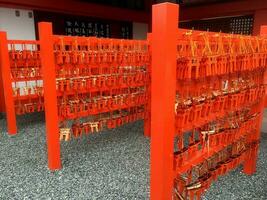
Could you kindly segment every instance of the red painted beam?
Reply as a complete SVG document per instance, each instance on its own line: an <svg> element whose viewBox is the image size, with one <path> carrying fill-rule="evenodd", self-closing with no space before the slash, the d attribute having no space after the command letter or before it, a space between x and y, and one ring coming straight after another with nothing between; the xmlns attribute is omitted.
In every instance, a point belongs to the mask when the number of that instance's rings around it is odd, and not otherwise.
<svg viewBox="0 0 267 200"><path fill-rule="evenodd" d="M257 0L237 0L235 1L223 3L219 3L207 5L191 7L182 7L181 10L180 17L181 15L180 20L194 20L199 19L216 17L223 16L232 16L236 15L253 14L257 10L263 9L267 9L267 1Z"/></svg>
<svg viewBox="0 0 267 200"><path fill-rule="evenodd" d="M0 0L0 6L5 7L17 8L30 9L47 11L63 13L76 15L89 16L99 18L118 20L132 21L139 22L144 22L148 23L150 18L149 12L132 10L128 9L124 9L115 7L96 4L92 3L82 2L71 0L56 0L58 1L50 0L22 0L24 1L18 0Z"/></svg>
<svg viewBox="0 0 267 200"><path fill-rule="evenodd" d="M50 0L22 0L24 1L16 0L0 0L0 6L5 7L17 8L32 9L70 14L88 16L107 19L120 20L142 22L149 23L151 20L151 10L146 8L146 11L137 11L128 9L124 9L115 7L83 2L79 2L72 0L65 0L67 1L60 0L56 1ZM267 9L267 1L257 0L238 0L230 2L212 4L206 5L189 7L183 6L181 7L180 20L190 20L223 16L241 15L248 14L254 14L255 10ZM145 7L147 7L154 2L152 0L148 0Z"/></svg>

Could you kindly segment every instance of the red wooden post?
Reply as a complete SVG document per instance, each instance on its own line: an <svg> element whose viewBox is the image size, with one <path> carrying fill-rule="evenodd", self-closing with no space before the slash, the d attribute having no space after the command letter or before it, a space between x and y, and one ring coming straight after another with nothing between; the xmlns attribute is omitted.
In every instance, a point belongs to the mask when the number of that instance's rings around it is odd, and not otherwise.
<svg viewBox="0 0 267 200"><path fill-rule="evenodd" d="M13 135L17 133L16 121L16 117L14 103L12 87L11 73L10 69L10 65L8 49L7 37L6 32L0 32L0 62L1 74L2 78L1 78L4 94L5 109L6 111L7 124L8 134ZM0 88L1 90L1 86L0 84Z"/></svg>
<svg viewBox="0 0 267 200"><path fill-rule="evenodd" d="M267 25L264 25L260 27L260 36L265 37L267 38ZM267 90L267 71L265 71L264 76L264 83ZM266 93L265 100L265 107L267 107L267 95Z"/></svg>
<svg viewBox="0 0 267 200"><path fill-rule="evenodd" d="M260 28L260 36L267 37L267 25L262 25Z"/></svg>
<svg viewBox="0 0 267 200"><path fill-rule="evenodd" d="M256 167L258 155L258 146L257 146L254 148L250 149L247 160L244 163L244 173L251 175L256 172ZM267 99L267 95L265 93L265 96L259 106L260 115L258 124L257 125L257 129L255 134L253 137L251 143L253 140L256 141L260 140L261 130L262 125L264 108L266 107L266 105L265 103ZM260 29L260 36L267 37L267 26L261 26ZM264 76L263 84L265 85L265 89L267 85L267 71L265 71Z"/></svg>
<svg viewBox="0 0 267 200"><path fill-rule="evenodd" d="M151 195L151 200L172 200L174 175L173 170L174 139L175 131L175 110L174 110L176 91L176 60L177 44L178 14L179 6L171 3L161 3L153 6L152 11L152 71L151 76L152 80L151 91Z"/></svg>
<svg viewBox="0 0 267 200"><path fill-rule="evenodd" d="M52 24L50 23L42 22L38 24L39 31L40 47L40 52L42 71L43 76L44 98L45 109L46 129L47 145L48 161L48 165L49 169L54 170L61 168L60 151L59 131L58 122L59 122L58 115L57 104L56 81L55 66L53 46L53 41Z"/></svg>

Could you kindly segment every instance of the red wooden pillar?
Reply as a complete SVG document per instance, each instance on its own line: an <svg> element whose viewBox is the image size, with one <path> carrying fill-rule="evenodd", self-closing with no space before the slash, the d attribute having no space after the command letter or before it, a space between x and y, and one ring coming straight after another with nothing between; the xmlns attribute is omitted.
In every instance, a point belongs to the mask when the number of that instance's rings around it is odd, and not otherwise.
<svg viewBox="0 0 267 200"><path fill-rule="evenodd" d="M42 71L43 76L44 98L45 109L46 131L47 146L48 162L48 166L50 170L61 169L60 150L59 129L58 124L59 120L58 119L57 98L56 87L56 76L54 56L53 47L53 41L52 24L50 23L42 22L38 24L40 45L40 52Z"/></svg>
<svg viewBox="0 0 267 200"><path fill-rule="evenodd" d="M260 28L260 36L265 37L267 38L267 25L262 25ZM264 83L266 90L267 88L267 69L264 74ZM267 93L265 96L265 107L267 107Z"/></svg>
<svg viewBox="0 0 267 200"><path fill-rule="evenodd" d="M173 170L173 156L174 150L173 146L175 131L175 110L174 110L176 91L176 54L178 22L178 5L170 3L163 3L152 6L152 36L151 40L152 50L152 69L151 77L152 81L151 90L151 192L150 196L151 200L172 200L174 175Z"/></svg>
<svg viewBox="0 0 267 200"><path fill-rule="evenodd" d="M260 28L260 36L267 37L267 25L262 25Z"/></svg>
<svg viewBox="0 0 267 200"><path fill-rule="evenodd" d="M16 121L16 117L14 103L12 87L11 73L10 69L10 65L8 49L7 37L6 32L0 32L0 63L1 79L2 83L0 86L0 90L2 86L2 88L4 92L4 98L6 114L7 122L7 126L8 132L11 136L17 133ZM2 95L1 100L3 97Z"/></svg>
<svg viewBox="0 0 267 200"><path fill-rule="evenodd" d="M244 173L250 175L256 172L256 167L258 155L258 145L253 148L249 150L248 158L247 159L244 163ZM266 107L266 103L267 97L265 93L265 97L260 104L258 109L260 113L259 120L256 125L257 126L256 129L257 129L255 134L254 134L252 139L251 142L260 140L261 130L263 118L264 108ZM265 37L267 37L267 26L261 26L260 29L260 36ZM267 82L267 70L266 72L265 70L263 83L265 86L266 88Z"/></svg>

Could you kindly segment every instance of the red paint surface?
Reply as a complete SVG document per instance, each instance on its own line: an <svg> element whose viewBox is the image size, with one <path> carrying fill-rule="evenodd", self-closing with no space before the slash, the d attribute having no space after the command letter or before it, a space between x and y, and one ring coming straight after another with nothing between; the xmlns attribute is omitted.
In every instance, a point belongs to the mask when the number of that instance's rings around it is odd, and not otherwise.
<svg viewBox="0 0 267 200"><path fill-rule="evenodd" d="M172 199L173 183L173 153L174 149L173 140L175 132L175 111L174 111L176 84L176 45L178 17L178 7L176 4L166 3L153 5L152 16L152 33L151 37L152 53L151 76L152 80L151 85L151 200L165 200Z"/></svg>
<svg viewBox="0 0 267 200"><path fill-rule="evenodd" d="M10 66L7 38L6 32L0 32L0 64L2 80L2 85L4 93L5 104L6 114L8 129L8 133L12 135L16 134L17 133L16 120L15 108L13 99L12 84L11 78L10 73L11 75ZM4 96L0 97L3 98L3 97Z"/></svg>
<svg viewBox="0 0 267 200"><path fill-rule="evenodd" d="M44 96L45 109L46 129L47 148L48 160L48 166L50 170L54 170L62 168L61 167L60 152L60 144L58 122L59 122L58 115L56 87L55 61L54 60L53 41L52 24L50 23L43 22L39 24L40 51L41 58L41 62L43 78Z"/></svg>

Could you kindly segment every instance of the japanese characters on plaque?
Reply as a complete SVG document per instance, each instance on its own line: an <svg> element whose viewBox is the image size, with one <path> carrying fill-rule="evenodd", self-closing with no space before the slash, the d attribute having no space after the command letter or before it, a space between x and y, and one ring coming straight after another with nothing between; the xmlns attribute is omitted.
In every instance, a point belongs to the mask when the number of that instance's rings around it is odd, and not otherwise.
<svg viewBox="0 0 267 200"><path fill-rule="evenodd" d="M126 25L123 25L121 28L121 38L126 39L130 39L131 38L130 35L130 27Z"/></svg>
<svg viewBox="0 0 267 200"><path fill-rule="evenodd" d="M106 37L110 37L110 26L108 23L98 22L86 22L75 20L66 20L65 23L65 33L66 35L77 36L87 36Z"/></svg>
<svg viewBox="0 0 267 200"><path fill-rule="evenodd" d="M184 22L180 23L179 26L181 28L185 28L205 31L207 30L217 32L233 33L236 34L251 35L253 31L253 23L254 19L252 15L243 15L245 16L229 17L212 19L202 20L196 20Z"/></svg>

